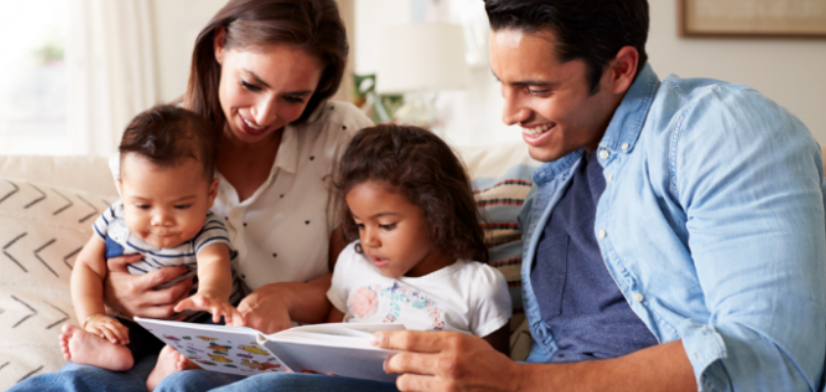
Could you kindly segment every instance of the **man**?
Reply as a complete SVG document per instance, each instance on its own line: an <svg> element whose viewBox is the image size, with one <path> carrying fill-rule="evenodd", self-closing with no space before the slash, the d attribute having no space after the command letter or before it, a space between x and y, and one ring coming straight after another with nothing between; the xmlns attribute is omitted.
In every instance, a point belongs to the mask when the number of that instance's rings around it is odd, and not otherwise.
<svg viewBox="0 0 826 392"><path fill-rule="evenodd" d="M475 337L450 333L384 332L373 337L377 345L406 351L385 362L387 372L408 372L396 382L400 390L731 391L820 391L826 347L826 223L823 166L819 147L802 123L779 106L748 87L710 80L668 78L660 82L647 61L648 6L646 0L485 0L492 29L489 42L492 71L501 82L505 102L503 122L521 125L531 156L546 163L535 172L535 184L520 216L524 242L523 277L525 308L535 345L525 365L514 363Z"/></svg>

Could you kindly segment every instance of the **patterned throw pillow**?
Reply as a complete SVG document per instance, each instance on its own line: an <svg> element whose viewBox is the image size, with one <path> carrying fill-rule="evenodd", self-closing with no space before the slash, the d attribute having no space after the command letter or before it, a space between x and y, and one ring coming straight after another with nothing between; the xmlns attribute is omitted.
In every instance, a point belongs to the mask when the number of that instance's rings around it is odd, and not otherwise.
<svg viewBox="0 0 826 392"><path fill-rule="evenodd" d="M521 277L522 248L521 233L516 219L533 181L533 171L541 164L528 156L527 148L522 142L508 145L461 148L457 151L464 161L471 176L475 199L482 216L485 233L485 241L489 251L490 260L489 264L501 271L508 283L513 304L514 315L511 321L511 357L516 360L524 360L530 348L530 336L527 330L522 302Z"/></svg>
<svg viewBox="0 0 826 392"><path fill-rule="evenodd" d="M76 322L69 291L70 274L77 254L92 235L91 224L107 206L118 198L111 195L102 196L81 191L4 178L0 178L0 288L0 390L7 389L17 382L32 376L55 371L65 364L57 341L61 327L66 322Z"/></svg>

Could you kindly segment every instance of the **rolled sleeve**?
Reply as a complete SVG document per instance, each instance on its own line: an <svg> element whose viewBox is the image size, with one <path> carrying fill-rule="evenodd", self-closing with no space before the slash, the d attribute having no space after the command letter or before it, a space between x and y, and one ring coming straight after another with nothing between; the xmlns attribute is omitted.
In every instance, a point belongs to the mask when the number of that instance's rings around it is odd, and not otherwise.
<svg viewBox="0 0 826 392"><path fill-rule="evenodd" d="M826 216L824 212L824 182L820 149L802 123L757 92L743 88L712 86L684 115L673 138L676 146L672 169L674 176L673 189L686 213L689 246L709 314L708 320L687 319L678 329L701 391L819 391L826 350L826 290L822 281L826 274Z"/></svg>

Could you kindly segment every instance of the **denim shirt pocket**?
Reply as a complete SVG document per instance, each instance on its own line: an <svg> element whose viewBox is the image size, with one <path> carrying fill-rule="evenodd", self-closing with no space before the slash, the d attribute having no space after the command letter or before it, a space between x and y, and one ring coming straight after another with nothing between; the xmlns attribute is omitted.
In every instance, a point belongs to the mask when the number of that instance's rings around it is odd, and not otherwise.
<svg viewBox="0 0 826 392"><path fill-rule="evenodd" d="M542 238L535 254L551 258L542 262L542 266L535 263L532 275L532 280L537 278L542 280L542 285L534 285L534 290L543 320L548 320L559 316L562 312L563 293L565 288L567 274L568 260L567 254L569 239L568 234L556 234ZM540 272L542 276L533 277L536 272Z"/></svg>

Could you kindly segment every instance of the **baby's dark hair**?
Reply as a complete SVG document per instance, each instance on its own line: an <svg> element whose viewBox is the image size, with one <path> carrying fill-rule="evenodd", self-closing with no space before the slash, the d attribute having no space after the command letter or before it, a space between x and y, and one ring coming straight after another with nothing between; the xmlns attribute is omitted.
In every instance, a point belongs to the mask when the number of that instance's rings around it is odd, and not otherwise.
<svg viewBox="0 0 826 392"><path fill-rule="evenodd" d="M432 242L456 259L468 259L488 263L488 254L483 241L484 236L468 176L462 163L444 141L427 130L416 127L385 124L363 129L354 136L339 162L334 179L334 184L343 217L342 232L346 241L351 242L359 238L358 228L345 201L346 194L355 186L370 180L384 182L412 203L422 209Z"/></svg>
<svg viewBox="0 0 826 392"><path fill-rule="evenodd" d="M156 165L163 167L175 166L185 159L193 159L202 163L204 176L209 180L213 179L214 174L219 134L212 123L191 111L172 105L159 105L138 114L127 127L122 137L119 149L122 157L129 153L135 153L147 158Z"/></svg>

